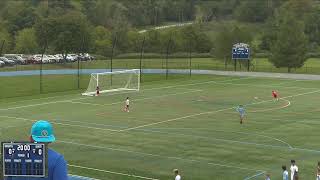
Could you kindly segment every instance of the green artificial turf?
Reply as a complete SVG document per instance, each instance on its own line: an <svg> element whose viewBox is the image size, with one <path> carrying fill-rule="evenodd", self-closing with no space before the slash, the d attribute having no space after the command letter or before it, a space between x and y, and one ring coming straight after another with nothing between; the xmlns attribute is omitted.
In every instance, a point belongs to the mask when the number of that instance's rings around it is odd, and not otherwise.
<svg viewBox="0 0 320 180"><path fill-rule="evenodd" d="M64 155L69 164L69 173L100 179L124 180L152 178L157 179L173 179L172 169L177 168L181 171L182 179L211 180L234 180L243 179L257 175L256 179L264 179L266 172L271 174L272 179L281 179L281 165L289 165L290 159L295 159L299 168L300 179L313 179L320 152L319 129L320 83L316 81L309 81L263 78L248 78L200 75L189 77L173 78L166 80L162 77L154 81L157 75L146 77L146 81L142 83L140 92L123 92L104 94L98 97L82 97L79 90L59 93L2 99L0 103L0 141L27 140L32 122L41 119L46 119L53 123L58 141L49 146ZM77 89L77 85L72 78L66 76L58 82L48 80L44 87L48 90L58 85L66 88ZM247 114L244 125L240 125L238 115L234 108L241 103L246 106ZM27 76L19 79L23 85L11 84L13 89L22 89L27 84L35 83L33 79ZM129 113L123 112L124 101L127 96L131 98L131 108ZM271 90L277 90L282 98L278 101L272 101L271 96ZM83 80L83 85L88 80Z"/></svg>

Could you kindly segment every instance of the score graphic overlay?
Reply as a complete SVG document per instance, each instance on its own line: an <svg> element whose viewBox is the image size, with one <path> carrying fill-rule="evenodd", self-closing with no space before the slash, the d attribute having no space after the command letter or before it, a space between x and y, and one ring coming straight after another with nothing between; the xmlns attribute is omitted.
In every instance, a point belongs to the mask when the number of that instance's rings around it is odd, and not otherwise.
<svg viewBox="0 0 320 180"><path fill-rule="evenodd" d="M3 143L1 148L2 152L2 172L4 177L47 177L47 148L45 144L41 143L20 143L14 142L16 143Z"/></svg>
<svg viewBox="0 0 320 180"><path fill-rule="evenodd" d="M238 44L234 44L232 50L232 59L239 59L248 60L250 57L250 49L248 44L242 43L236 43Z"/></svg>

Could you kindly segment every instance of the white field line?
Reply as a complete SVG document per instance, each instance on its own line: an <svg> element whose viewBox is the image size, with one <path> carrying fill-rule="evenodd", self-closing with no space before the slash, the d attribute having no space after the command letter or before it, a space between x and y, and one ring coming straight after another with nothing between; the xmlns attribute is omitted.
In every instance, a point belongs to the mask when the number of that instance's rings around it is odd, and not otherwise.
<svg viewBox="0 0 320 180"><path fill-rule="evenodd" d="M270 139L280 142L287 145L290 149L294 148L288 143L280 139L265 135L256 133L250 133L234 131L214 130L216 129L206 128L151 128L146 130L190 130L203 130L212 131L228 133L232 134L240 134L256 136L264 137ZM247 142L239 141L242 143L249 143ZM144 129L140 129L142 130L137 130L140 131L144 131ZM166 131L165 131L165 133L170 133ZM207 138L209 137L205 137L203 138Z"/></svg>
<svg viewBox="0 0 320 180"><path fill-rule="evenodd" d="M289 100L283 99L283 100L287 102L287 104L283 106L279 107L272 108L268 108L261 110L249 111L247 112L253 113L264 112L276 110L283 109L288 107L292 104L291 103Z"/></svg>
<svg viewBox="0 0 320 180"><path fill-rule="evenodd" d="M107 150L123 152L127 153L138 154L144 156L156 157L161 158L172 159L185 161L189 162L204 163L209 165L216 166L231 168L236 169L254 171L263 171L261 170L255 169L242 167L240 166L236 166L218 163L209 162L209 161L204 159L202 160L187 159L185 158L179 157L167 156L155 154L140 152L132 151L123 149L107 147L106 146L102 146L86 144L79 143L68 141L63 141L59 140L61 141L55 141L58 143L62 143L74 145L78 146L85 147L100 149L107 149Z"/></svg>
<svg viewBox="0 0 320 180"><path fill-rule="evenodd" d="M76 165L70 164L68 164L69 167L73 167L76 168L89 170L93 171L106 173L118 175L132 177L140 179L156 180L160 180L159 179L147 177L141 176L130 174L123 173L112 171L99 169L88 167Z"/></svg>
<svg viewBox="0 0 320 180"><path fill-rule="evenodd" d="M273 145L261 143L257 143L245 141L229 140L231 139L218 138L203 136L179 133L174 133L165 131L147 130L139 129L136 131L141 131L147 133L159 133L169 135L175 135L183 137L198 138L210 140L216 141L220 141L234 143L242 144L259 146L263 147L282 148L285 146ZM288 143L282 140L269 136L251 133L242 133L244 134L258 136L266 138L277 141L285 145L290 149L293 149L293 147Z"/></svg>
<svg viewBox="0 0 320 180"><path fill-rule="evenodd" d="M118 132L118 130L103 128L93 127L89 126L77 125L73 124L69 124L53 121L50 122L53 124L55 124L65 126L77 127L91 129L99 130L108 131ZM16 117L10 116L0 115L0 118L7 118L19 120L26 121L36 122L37 120L30 119L26 118Z"/></svg>
<svg viewBox="0 0 320 180"><path fill-rule="evenodd" d="M39 106L58 103L70 102L78 100L93 98L91 97L80 97L82 98L77 98L65 100L53 101L41 103L27 105L11 107L9 108L0 109L0 111L11 110L23 108ZM203 82L195 83L186 84L171 86L164 87L152 88L143 90L143 89L140 91L148 91L152 90L163 89L179 87L191 86L195 85L206 84L216 82L214 81L207 81ZM246 78L237 78L229 79L224 81L220 81L223 82L235 81L237 80L248 79L255 78L253 77L248 77ZM128 93L126 90L125 92L115 93L109 95L107 96L122 94Z"/></svg>
<svg viewBox="0 0 320 180"><path fill-rule="evenodd" d="M143 98L131 100L131 102L141 101L151 99L161 98L171 96L186 94L191 93L204 91L202 90L195 90L191 91L188 91L179 93L175 93L163 95L156 96ZM101 104L91 103L81 102L71 101L71 103L80 104L88 105L99 106L103 106L119 104L123 104L124 102L125 101L120 101L112 103L106 104Z"/></svg>
<svg viewBox="0 0 320 180"><path fill-rule="evenodd" d="M256 77L247 77L245 78L236 78L219 81L207 81L203 82L186 84L172 86L153 88L147 89L143 89L140 91L147 91L161 89L174 88L179 87L183 87L197 85L214 83L219 84L224 83L222 84L241 85L251 86L262 87L270 87L274 88L276 86L268 85L270 86L264 85L260 85L244 84L226 83L223 82L230 82L240 80L249 79L253 79ZM72 102L73 101L79 100L93 98L91 97L84 97L80 98L77 98L66 100L53 101L41 103L26 105L0 109L0 111L12 110L24 108L39 106L51 104L60 103ZM287 86L285 87L280 87L282 88L286 88L305 89L318 89L316 88L304 88L291 86ZM124 92L122 93L116 93L108 95L108 96L122 94L128 93L129 92Z"/></svg>
<svg viewBox="0 0 320 180"><path fill-rule="evenodd" d="M320 88L314 88L308 87L310 88L305 87L291 86L279 86L279 84L271 85L255 85L251 84L239 83L227 83L217 82L213 82L211 83L226 85L233 85L240 86L257 87L262 87L275 89L276 88L285 88L289 89L306 90L315 90Z"/></svg>
<svg viewBox="0 0 320 180"><path fill-rule="evenodd" d="M142 127L147 127L151 126L165 123L179 120L184 119L186 119L192 117L196 117L201 115L210 114L214 114L216 113L225 111L230 110L235 108L237 107L229 107L231 108L219 109L221 110L210 111L194 114L193 114L186 116L170 119L162 121L146 124L138 126L125 129L121 130L119 130L120 132L129 131L135 129L144 128ZM298 94L284 97L278 99L283 99L300 96L315 93L320 92L320 90L316 90L318 91L314 91L303 93ZM245 104L245 106L248 106L257 104L261 104L267 102L274 101L272 100L263 100L265 101L261 101L253 103Z"/></svg>
<svg viewBox="0 0 320 180"><path fill-rule="evenodd" d="M77 175L69 174L68 175L69 177L73 177L78 179L87 180L100 180L100 179L85 177Z"/></svg>
<svg viewBox="0 0 320 180"><path fill-rule="evenodd" d="M255 178L264 174L265 174L265 172L261 172L256 174L245 178L244 180L249 180Z"/></svg>

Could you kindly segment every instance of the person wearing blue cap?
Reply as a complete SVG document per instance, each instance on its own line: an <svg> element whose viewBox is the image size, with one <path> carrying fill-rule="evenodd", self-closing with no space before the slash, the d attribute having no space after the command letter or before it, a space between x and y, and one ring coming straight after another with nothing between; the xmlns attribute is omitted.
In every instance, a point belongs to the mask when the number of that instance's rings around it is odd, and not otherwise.
<svg viewBox="0 0 320 180"><path fill-rule="evenodd" d="M32 178L12 177L5 179L7 180L68 180L67 169L67 164L63 156L60 154L51 149L48 149L48 177L44 178ZM45 143L49 144L55 141L55 138L52 125L47 121L41 120L34 123L31 129L31 134L30 138L31 142Z"/></svg>

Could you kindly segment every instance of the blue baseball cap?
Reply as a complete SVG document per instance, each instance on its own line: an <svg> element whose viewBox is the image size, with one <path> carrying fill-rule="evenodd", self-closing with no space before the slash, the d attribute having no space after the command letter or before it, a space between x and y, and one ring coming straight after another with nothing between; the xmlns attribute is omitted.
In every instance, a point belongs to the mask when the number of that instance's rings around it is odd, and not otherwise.
<svg viewBox="0 0 320 180"><path fill-rule="evenodd" d="M42 143L53 142L55 141L55 137L53 133L53 128L51 124L47 121L43 120L38 120L40 121L35 122L32 127L31 129L31 133L32 139L36 142Z"/></svg>

